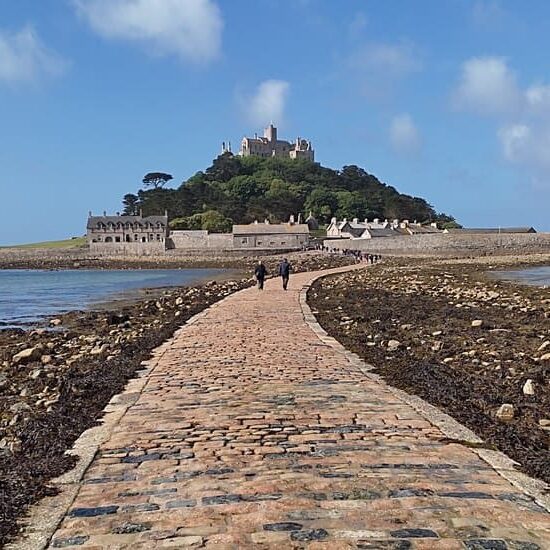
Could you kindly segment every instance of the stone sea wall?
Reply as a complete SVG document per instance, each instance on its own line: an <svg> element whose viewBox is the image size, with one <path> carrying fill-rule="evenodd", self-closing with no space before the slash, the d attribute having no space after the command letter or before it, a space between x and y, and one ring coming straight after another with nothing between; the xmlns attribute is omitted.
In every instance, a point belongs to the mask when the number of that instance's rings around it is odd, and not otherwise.
<svg viewBox="0 0 550 550"><path fill-rule="evenodd" d="M492 253L535 252L550 252L550 233L524 234L478 234L474 235L438 234L420 235L366 239L330 239L324 241L325 246L338 249L352 249L370 252L409 254L437 254L446 255L457 253L487 254Z"/></svg>

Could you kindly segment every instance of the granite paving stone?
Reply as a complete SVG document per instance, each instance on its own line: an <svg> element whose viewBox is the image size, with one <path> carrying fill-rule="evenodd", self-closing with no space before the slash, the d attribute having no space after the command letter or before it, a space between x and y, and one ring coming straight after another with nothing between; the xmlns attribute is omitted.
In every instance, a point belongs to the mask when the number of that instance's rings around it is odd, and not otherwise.
<svg viewBox="0 0 550 550"><path fill-rule="evenodd" d="M293 548L324 549L357 548L401 550L506 549L538 550L550 548L550 513L499 474L471 448L449 438L380 380L366 377L357 358L331 345L332 340L314 326L310 311L303 311L299 291L319 273L292 274L288 291L282 291L280 279L268 280L263 291L252 288L233 294L178 331L173 338L155 352L142 391L101 446L81 481L77 496L50 541L50 548L108 549L139 548Z"/></svg>

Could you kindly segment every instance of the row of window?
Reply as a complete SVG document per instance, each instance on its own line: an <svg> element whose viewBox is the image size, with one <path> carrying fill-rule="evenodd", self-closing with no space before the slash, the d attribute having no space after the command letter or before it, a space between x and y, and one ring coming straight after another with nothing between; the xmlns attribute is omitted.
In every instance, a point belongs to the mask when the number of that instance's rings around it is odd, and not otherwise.
<svg viewBox="0 0 550 550"><path fill-rule="evenodd" d="M123 224L120 222L116 224L109 222L106 224L102 222L97 222L97 229L103 230L110 229L133 229L138 231L144 229L152 229L156 227L158 229L164 229L164 224L157 222L157 224L146 223L144 224L137 223L133 224L129 223Z"/></svg>
<svg viewBox="0 0 550 550"><path fill-rule="evenodd" d="M145 242L159 241L159 242L163 241L163 234L149 234L149 238L147 241L147 235L142 235L134 234L133 241L130 234L125 236L124 242ZM106 236L103 242L107 243L116 242L118 243L123 242L121 236ZM102 242L102 236L96 236L92 242Z"/></svg>

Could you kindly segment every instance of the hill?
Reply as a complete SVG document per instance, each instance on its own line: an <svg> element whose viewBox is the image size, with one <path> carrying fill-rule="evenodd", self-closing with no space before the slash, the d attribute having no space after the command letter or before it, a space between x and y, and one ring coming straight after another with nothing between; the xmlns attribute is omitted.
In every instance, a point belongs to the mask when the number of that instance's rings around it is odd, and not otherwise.
<svg viewBox="0 0 550 550"><path fill-rule="evenodd" d="M357 166L346 166L337 171L309 161L278 158L240 157L225 153L215 159L210 167L203 172L198 172L175 189L159 187L139 191L125 196L123 202L125 214L135 214L141 209L145 216L168 212L172 228L187 229L205 229L223 232L231 230L232 223L250 223L256 220L268 219L274 223L288 220L289 215L301 213L304 217L311 211L321 224L329 223L331 218L407 219L422 222L438 221L444 224L454 223L454 218L445 214L438 214L426 200L399 193L394 187L382 183L374 176Z"/></svg>

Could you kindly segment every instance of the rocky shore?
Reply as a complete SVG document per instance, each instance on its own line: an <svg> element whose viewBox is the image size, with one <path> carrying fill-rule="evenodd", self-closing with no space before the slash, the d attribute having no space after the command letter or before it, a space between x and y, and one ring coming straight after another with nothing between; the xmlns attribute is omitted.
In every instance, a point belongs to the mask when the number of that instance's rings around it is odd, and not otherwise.
<svg viewBox="0 0 550 550"><path fill-rule="evenodd" d="M550 294L548 289L522 286L490 277L490 271L525 264L550 263L548 255L529 258L474 259L449 261L433 260L393 259L357 273L328 277L317 282L308 293L308 300L321 325L347 348L356 353L370 364L392 385L422 398L447 412L482 437L488 446L502 451L519 463L518 467L530 475L550 482Z"/></svg>
<svg viewBox="0 0 550 550"><path fill-rule="evenodd" d="M17 523L29 505L51 492L47 482L71 468L75 459L65 454L82 432L94 425L112 396L120 392L152 350L168 338L191 317L218 300L253 283L251 277L211 282L196 286L156 290L152 298L95 311L75 311L45 321L43 326L27 332L18 329L0 331L0 484L2 488L0 503L0 546L17 533ZM312 253L290 255L295 271L319 270L351 263L349 258ZM274 273L279 258L267 257L265 261L269 272ZM249 273L255 259L244 259L237 264Z"/></svg>

